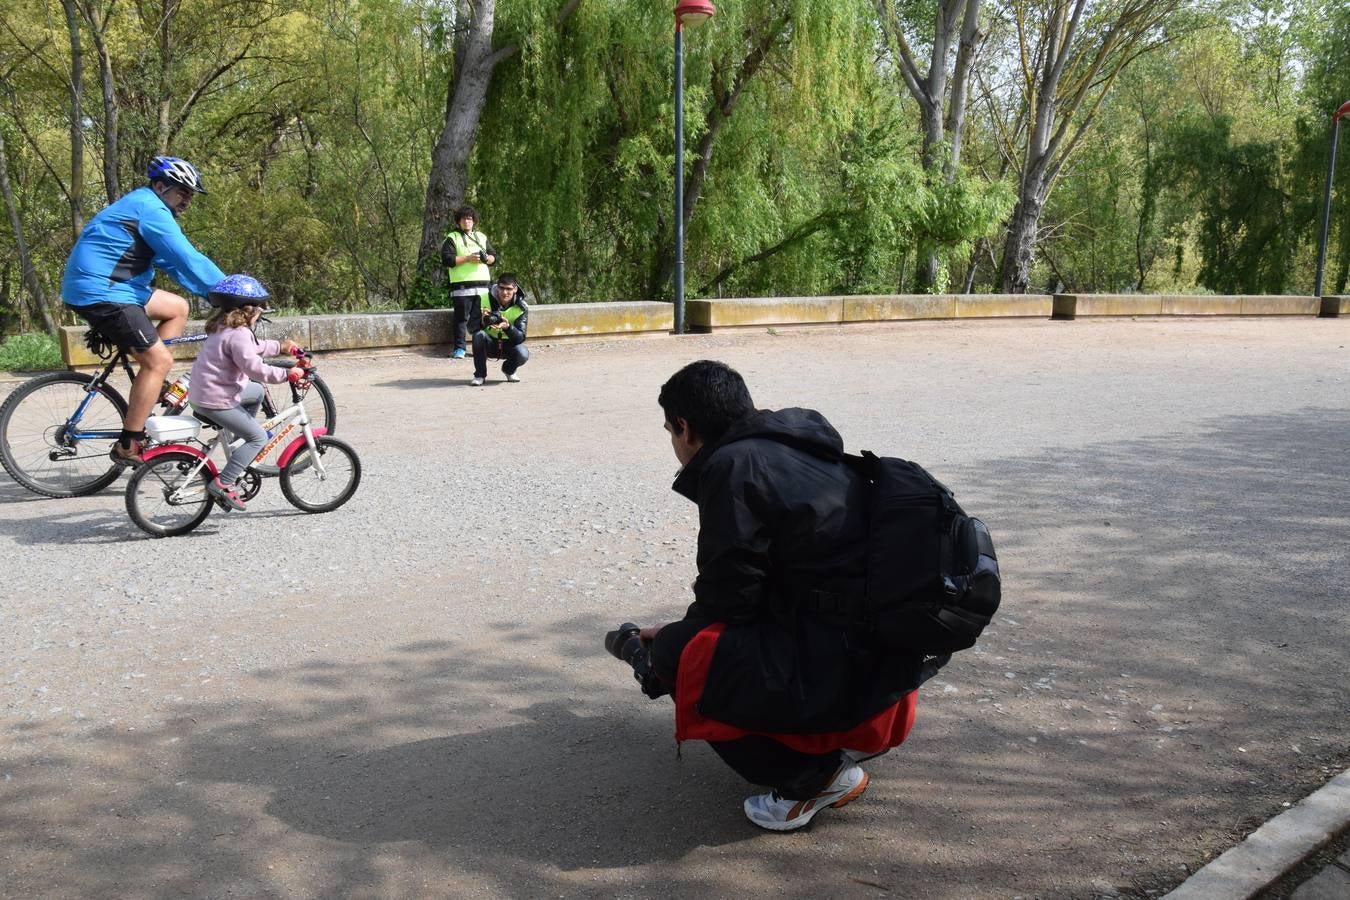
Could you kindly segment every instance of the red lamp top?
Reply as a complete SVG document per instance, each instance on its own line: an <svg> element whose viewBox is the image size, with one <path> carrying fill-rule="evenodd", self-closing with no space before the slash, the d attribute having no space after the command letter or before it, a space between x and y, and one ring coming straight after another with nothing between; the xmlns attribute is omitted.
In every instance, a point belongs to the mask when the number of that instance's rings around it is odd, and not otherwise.
<svg viewBox="0 0 1350 900"><path fill-rule="evenodd" d="M1338 122L1340 118L1350 115L1350 101L1345 102L1347 103L1342 104L1333 116L1333 122ZM678 8L677 10L677 16L678 14Z"/></svg>
<svg viewBox="0 0 1350 900"><path fill-rule="evenodd" d="M681 26L685 25L694 26L702 23L715 14L714 4L705 0L681 0L674 9L674 14L677 24Z"/></svg>

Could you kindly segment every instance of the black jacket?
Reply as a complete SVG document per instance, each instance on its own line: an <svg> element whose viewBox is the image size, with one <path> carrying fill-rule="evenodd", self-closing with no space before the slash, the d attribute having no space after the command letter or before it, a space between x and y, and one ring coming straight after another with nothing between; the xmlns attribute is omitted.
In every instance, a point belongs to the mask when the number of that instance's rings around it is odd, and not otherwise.
<svg viewBox="0 0 1350 900"><path fill-rule="evenodd" d="M843 443L835 429L816 411L794 408L757 413L732 428L721 440L701 448L677 478L672 488L699 504L698 575L686 618L729 623L718 643L699 705L702 714L753 731L813 733L846 730L891 704L920 683L921 658L874 653L864 629L807 607L812 588L837 593L860 593L867 536L866 483L842 461Z"/></svg>

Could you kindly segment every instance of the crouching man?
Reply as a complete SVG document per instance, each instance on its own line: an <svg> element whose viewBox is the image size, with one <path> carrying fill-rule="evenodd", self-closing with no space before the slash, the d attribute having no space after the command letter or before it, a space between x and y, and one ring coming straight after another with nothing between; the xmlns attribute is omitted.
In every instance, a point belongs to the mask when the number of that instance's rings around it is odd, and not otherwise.
<svg viewBox="0 0 1350 900"><path fill-rule="evenodd" d="M528 307L515 275L511 273L503 273L484 300L472 339L474 366L473 386L481 386L487 377L487 358L501 359L502 373L507 382L520 382L517 369L529 360L529 352L525 345L528 327Z"/></svg>
<svg viewBox="0 0 1350 900"><path fill-rule="evenodd" d="M861 596L867 543L866 483L842 461L843 439L817 411L796 408L756 411L742 376L722 363L700 360L681 369L661 388L659 399L675 455L683 467L672 488L698 505L699 527L694 599L682 621L642 629L628 622L605 637L607 650L631 665L647 696L674 695L676 740L702 739L744 779L771 789L744 801L744 812L753 824L778 832L801 828L825 807L841 807L863 794L869 778L859 763L903 742L913 722L916 694L924 670L921 656L875 652L866 629L839 610L838 597Z"/></svg>

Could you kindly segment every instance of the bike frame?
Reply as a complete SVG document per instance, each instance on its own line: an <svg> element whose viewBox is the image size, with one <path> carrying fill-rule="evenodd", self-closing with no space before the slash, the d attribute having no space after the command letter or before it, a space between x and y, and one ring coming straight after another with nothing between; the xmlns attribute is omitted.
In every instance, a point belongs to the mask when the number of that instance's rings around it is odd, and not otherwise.
<svg viewBox="0 0 1350 900"><path fill-rule="evenodd" d="M78 425L99 387L105 383L115 368L120 364L128 379L134 382L136 375L128 359L129 353L119 348L98 375L91 381L86 389L86 395L74 412L67 420L61 433L68 442L118 439L121 434L120 429L102 429L80 430ZM201 334L181 336L162 340L166 346L206 341L207 334Z"/></svg>
<svg viewBox="0 0 1350 900"><path fill-rule="evenodd" d="M320 454L314 452L317 448L316 438L327 433L326 427L312 428L303 401L297 400L293 405L281 411L275 416L260 425L268 433L284 422L290 422L286 427L270 437L268 442L249 464L256 463L265 457L297 426L301 428L303 434L291 442L278 458L278 467L283 469L303 446L312 452L314 465L321 477L326 475ZM183 452L198 458L198 462L183 481L184 486L191 485L204 465L214 478L219 472L209 455L224 437L219 432L210 442L200 442L200 447L185 443L162 444L147 449L142 455L147 465L157 457L170 452ZM183 488L179 488L167 499L171 502L183 499L179 493Z"/></svg>

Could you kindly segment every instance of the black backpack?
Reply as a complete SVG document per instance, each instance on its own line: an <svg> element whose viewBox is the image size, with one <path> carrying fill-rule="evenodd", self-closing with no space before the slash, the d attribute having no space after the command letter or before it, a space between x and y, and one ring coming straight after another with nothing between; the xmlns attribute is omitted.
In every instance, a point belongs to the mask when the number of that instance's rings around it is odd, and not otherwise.
<svg viewBox="0 0 1350 900"><path fill-rule="evenodd" d="M865 603L862 617L882 650L919 653L927 657L941 657L972 646L1001 603L1000 573L990 533L983 522L966 514L949 489L914 461L879 457L865 450L861 456L844 455L844 462L871 484Z"/></svg>

